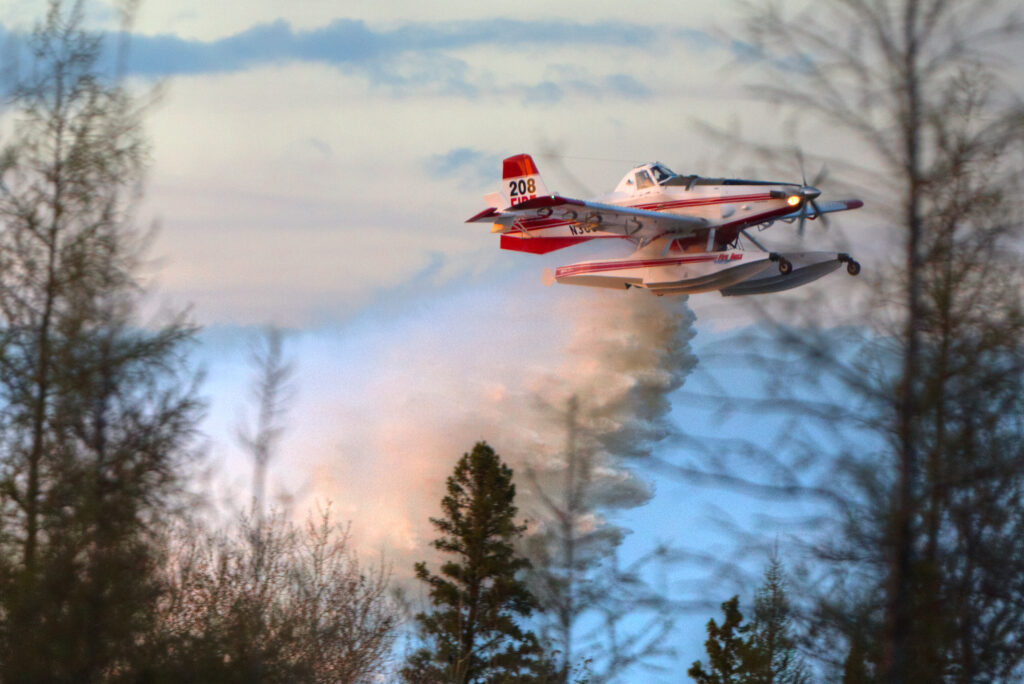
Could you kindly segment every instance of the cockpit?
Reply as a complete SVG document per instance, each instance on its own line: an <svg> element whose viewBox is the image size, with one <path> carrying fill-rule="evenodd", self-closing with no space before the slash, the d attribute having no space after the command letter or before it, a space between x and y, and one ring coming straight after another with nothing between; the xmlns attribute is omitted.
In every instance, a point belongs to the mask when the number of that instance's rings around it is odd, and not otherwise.
<svg viewBox="0 0 1024 684"><path fill-rule="evenodd" d="M673 180L679 176L658 161L638 167L625 176L616 189L617 192L634 192L646 190L659 186L673 184Z"/></svg>
<svg viewBox="0 0 1024 684"><path fill-rule="evenodd" d="M678 186L690 190L697 186L762 185L793 185L778 181L768 181L704 177L697 175L688 175L682 176L674 172L660 162L653 162L636 167L626 174L615 189L614 194L629 195L637 193L654 194L658 189L670 186Z"/></svg>
<svg viewBox="0 0 1024 684"><path fill-rule="evenodd" d="M660 184L665 184L668 180L677 175L676 174L659 163L650 165L650 171L653 176L656 183Z"/></svg>

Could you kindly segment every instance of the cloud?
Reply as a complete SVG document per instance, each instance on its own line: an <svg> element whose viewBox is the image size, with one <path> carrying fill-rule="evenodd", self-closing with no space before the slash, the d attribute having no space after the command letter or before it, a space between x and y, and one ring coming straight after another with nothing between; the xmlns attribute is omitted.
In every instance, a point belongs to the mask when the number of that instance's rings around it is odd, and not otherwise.
<svg viewBox="0 0 1024 684"><path fill-rule="evenodd" d="M524 104L556 104L562 102L565 96L565 89L556 82L549 80L544 81L533 85L526 86L522 88L522 100Z"/></svg>
<svg viewBox="0 0 1024 684"><path fill-rule="evenodd" d="M497 50L517 59L523 51L589 47L603 50L622 49L642 57L658 43L683 42L704 50L708 39L705 33L690 29L667 34L659 27L613 22L528 21L497 19L469 21L408 23L391 28L375 28L358 19L338 18L319 28L297 29L283 19L256 25L237 33L212 41L193 40L173 35L131 34L125 73L146 78L223 73L294 62L324 64L365 76L374 86L390 88L396 96L428 90L437 94L473 98L495 90L502 80L511 83L524 80L507 78L488 82L489 74L475 72L475 60L459 54L480 49ZM569 96L599 97L603 94L620 97L647 97L651 90L627 73L612 73L580 82L561 83L544 77L516 86L526 103L553 104ZM109 64L122 64L113 53L120 43L121 34L106 33ZM24 44L27 35L10 31L0 24L0 40ZM538 62L545 64L547 60L542 53Z"/></svg>
<svg viewBox="0 0 1024 684"><path fill-rule="evenodd" d="M551 106L582 99L601 100L639 100L648 98L653 94L652 90L632 75L618 72L601 75L593 73L593 68L579 64L556 63L547 66L543 79L534 83L522 83L509 85L508 92L520 94L523 105L546 105Z"/></svg>
<svg viewBox="0 0 1024 684"><path fill-rule="evenodd" d="M426 23L408 24L392 29L373 29L361 20L338 19L323 27L307 30L295 30L284 20L258 25L231 36L208 42L189 40L167 35L136 35L132 37L132 55L128 66L133 73L152 76L239 70L259 64L293 60L318 62L341 66L371 64L403 54L415 53L419 55L441 53L496 43L508 46L590 44L614 46L641 47L653 38L655 30L640 25L626 26L611 23L575 24L556 22L539 25L530 22L498 20L430 24Z"/></svg>
<svg viewBox="0 0 1024 684"><path fill-rule="evenodd" d="M612 74L604 78L603 82L607 90L615 95L631 98L645 98L650 96L651 92L649 88L630 75L618 73L620 74Z"/></svg>
<svg viewBox="0 0 1024 684"><path fill-rule="evenodd" d="M489 153L470 147L459 147L444 153L429 156L423 163L425 171L433 178L448 179L458 179L461 188L472 189L489 188L494 185L502 157L501 153Z"/></svg>

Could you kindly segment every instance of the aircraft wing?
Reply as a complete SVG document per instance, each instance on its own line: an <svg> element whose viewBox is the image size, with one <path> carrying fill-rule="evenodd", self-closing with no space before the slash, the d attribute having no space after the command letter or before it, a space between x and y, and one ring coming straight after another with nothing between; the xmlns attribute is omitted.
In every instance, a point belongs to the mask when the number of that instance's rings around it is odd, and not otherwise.
<svg viewBox="0 0 1024 684"><path fill-rule="evenodd" d="M598 231L617 234L639 241L645 241L664 234L689 234L708 227L708 222L702 218L606 204L551 195L530 199L505 209L502 213L524 221L535 218L564 221L588 233Z"/></svg>
<svg viewBox="0 0 1024 684"><path fill-rule="evenodd" d="M823 202L816 202L807 207L806 218L812 220L823 214L849 210L860 208L863 204L862 200L854 199L849 200L842 200ZM801 215L801 209L782 216L774 220L782 220L799 219Z"/></svg>

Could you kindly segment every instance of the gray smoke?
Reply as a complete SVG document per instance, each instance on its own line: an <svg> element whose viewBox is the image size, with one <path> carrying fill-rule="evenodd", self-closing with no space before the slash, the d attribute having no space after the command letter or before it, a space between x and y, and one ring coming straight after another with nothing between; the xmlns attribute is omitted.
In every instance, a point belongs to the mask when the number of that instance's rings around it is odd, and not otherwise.
<svg viewBox="0 0 1024 684"><path fill-rule="evenodd" d="M645 292L609 292L566 287L531 288L509 295L494 307L494 296L467 294L465 298L405 320L389 322L388 334L361 341L362 370L354 374L350 367L308 369L301 381L303 397L318 396L318 403L292 413L301 417L288 451L313 456L301 467L312 475L308 501L298 503L301 511L316 501L330 500L340 518L352 520L355 540L364 551L383 550L393 562L399 578L410 571L412 562L432 555L428 543L435 535L427 519L438 514L445 481L458 457L479 440L487 440L517 472L520 509L528 516L537 511L536 493L523 477L529 467L550 481L564 464L567 434L565 415L570 398L578 400L578 433L593 457L593 505L598 508L626 508L646 503L653 491L635 467L672 432L670 394L682 384L695 362L690 350L694 317L683 298L656 299Z"/></svg>

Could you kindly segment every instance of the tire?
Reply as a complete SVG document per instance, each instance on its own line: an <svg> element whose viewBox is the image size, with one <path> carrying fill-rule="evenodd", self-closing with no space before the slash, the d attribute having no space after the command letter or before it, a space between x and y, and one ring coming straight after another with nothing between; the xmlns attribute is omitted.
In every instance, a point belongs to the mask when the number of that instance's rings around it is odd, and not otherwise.
<svg viewBox="0 0 1024 684"><path fill-rule="evenodd" d="M779 260L779 272L783 275L787 275L792 272L793 268L791 262L783 258Z"/></svg>
<svg viewBox="0 0 1024 684"><path fill-rule="evenodd" d="M847 269L848 273L852 276L856 276L861 272L861 267L859 263L852 260L847 263Z"/></svg>

